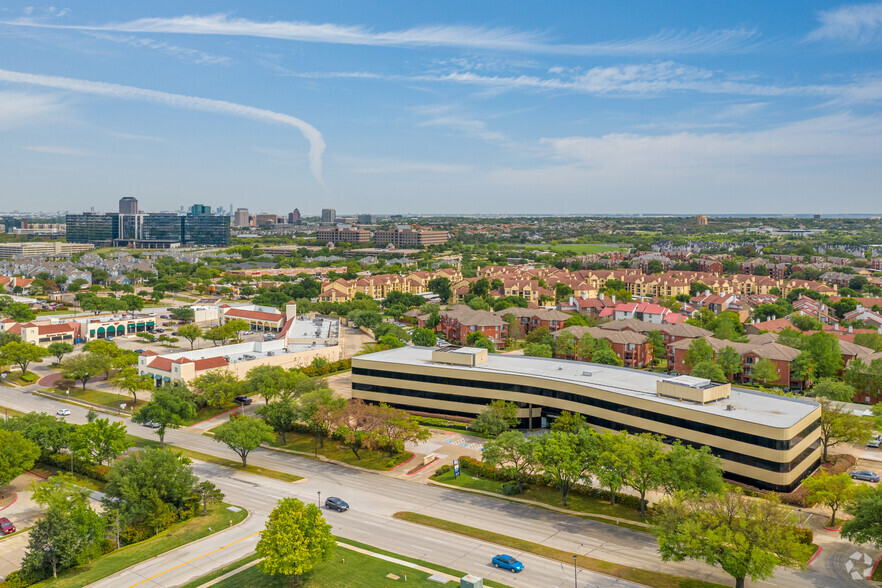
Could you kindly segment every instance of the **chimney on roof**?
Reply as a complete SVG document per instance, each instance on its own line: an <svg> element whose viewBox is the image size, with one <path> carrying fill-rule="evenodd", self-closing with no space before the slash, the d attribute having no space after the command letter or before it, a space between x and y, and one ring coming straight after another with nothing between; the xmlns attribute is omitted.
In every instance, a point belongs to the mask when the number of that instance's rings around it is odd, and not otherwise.
<svg viewBox="0 0 882 588"><path fill-rule="evenodd" d="M612 302L614 306L616 303L616 297L614 294L612 297Z"/></svg>

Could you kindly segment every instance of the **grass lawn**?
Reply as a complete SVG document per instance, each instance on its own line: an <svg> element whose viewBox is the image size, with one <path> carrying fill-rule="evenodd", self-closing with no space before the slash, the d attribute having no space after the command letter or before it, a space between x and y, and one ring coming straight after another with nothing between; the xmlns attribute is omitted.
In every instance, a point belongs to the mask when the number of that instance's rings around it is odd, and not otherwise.
<svg viewBox="0 0 882 588"><path fill-rule="evenodd" d="M198 516L188 521L178 523L145 541L128 546L97 559L91 564L71 570L55 579L49 579L36 586L59 588L74 588L88 585L138 563L209 535L220 530L228 528L231 519L235 525L245 519L247 512L243 509L236 513L225 510L228 504L224 503L210 509L207 516Z"/></svg>
<svg viewBox="0 0 882 588"><path fill-rule="evenodd" d="M620 505L611 506L608 501L572 493L568 495L566 508L572 510L589 514L601 514L639 522L643 522L640 518L638 510L629 507ZM481 490L496 493L505 498L501 492L502 482L479 478L463 472L457 477L451 472L431 478L436 481L464 488ZM523 493L514 497L531 500L562 508L559 491L555 488L533 484Z"/></svg>
<svg viewBox="0 0 882 588"><path fill-rule="evenodd" d="M10 417L22 416L27 413L10 408L0 406L0 411L3 411L4 415Z"/></svg>
<svg viewBox="0 0 882 588"><path fill-rule="evenodd" d="M356 466L374 470L388 470L411 458L413 454L409 452L401 452L391 459L387 452L362 450L358 452L362 459L357 459L353 451L343 444L331 439L325 439L324 448L318 447L318 454L333 460ZM279 439L272 443L271 447L278 447L314 455L315 442L313 435L294 433L288 433L286 437L287 443L283 445Z"/></svg>
<svg viewBox="0 0 882 588"><path fill-rule="evenodd" d="M231 401L219 408L207 407L200 408L192 419L187 419L183 421L183 426L190 426L216 416L226 411L228 411L238 407L239 405Z"/></svg>
<svg viewBox="0 0 882 588"><path fill-rule="evenodd" d="M34 473L45 478L48 478L59 473L65 473L70 474L70 470L39 462L29 470ZM96 491L103 492L106 483L104 482L75 473L74 475L77 485Z"/></svg>
<svg viewBox="0 0 882 588"><path fill-rule="evenodd" d="M529 552L539 556L558 561L569 565L573 563L573 553L536 543L481 529L412 512L398 512L393 515L395 518L430 527L493 543L516 550ZM656 588L725 588L720 584L626 566L577 554L577 563L579 567Z"/></svg>
<svg viewBox="0 0 882 588"><path fill-rule="evenodd" d="M108 407L117 411L121 404L126 404L126 411L131 411L135 400L129 396L86 388L85 392L80 386L67 391L56 388L47 388L46 391L73 399L80 400ZM147 403L144 399L139 399L137 403L136 407L140 407Z"/></svg>
<svg viewBox="0 0 882 588"><path fill-rule="evenodd" d="M192 459L223 466L228 467L242 471L276 479L285 482L295 482L304 478L288 473L250 465L243 467L240 461L236 461L207 454L167 444L166 446ZM127 435L127 439L132 447L159 447L159 441L145 439L131 435Z"/></svg>
<svg viewBox="0 0 882 588"><path fill-rule="evenodd" d="M7 374L5 380L11 382L22 385L27 385L32 384L38 380L38 376L29 370L23 378L22 373L20 369L17 370L11 371Z"/></svg>

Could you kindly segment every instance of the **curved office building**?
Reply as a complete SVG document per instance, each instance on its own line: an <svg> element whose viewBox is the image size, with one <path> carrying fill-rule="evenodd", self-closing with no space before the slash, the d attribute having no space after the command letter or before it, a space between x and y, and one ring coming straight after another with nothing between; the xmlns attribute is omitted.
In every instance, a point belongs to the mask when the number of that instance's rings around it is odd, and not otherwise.
<svg viewBox="0 0 882 588"><path fill-rule="evenodd" d="M582 414L593 428L658 433L671 443L675 438L694 446L707 445L722 461L726 478L762 489L790 492L819 465L821 455L819 421L822 408L815 402L751 391L688 376L675 376L589 363L487 353L486 349L468 348L434 349L408 346L353 358L352 396L368 402L382 402L407 410L472 417L477 416L491 400L502 399L518 403L522 426L532 428L545 427L564 410Z"/></svg>

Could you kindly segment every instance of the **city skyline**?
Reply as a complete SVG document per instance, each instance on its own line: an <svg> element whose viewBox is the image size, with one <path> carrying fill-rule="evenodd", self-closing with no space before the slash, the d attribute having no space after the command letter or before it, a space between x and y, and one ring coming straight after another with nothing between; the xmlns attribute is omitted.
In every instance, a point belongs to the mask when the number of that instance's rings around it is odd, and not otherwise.
<svg viewBox="0 0 882 588"><path fill-rule="evenodd" d="M729 7L690 2L645 7L509 3L422 5L376 2L351 10L333 2L295 8L282 3L240 7L229 3L154 3L148 15L141 7L102 3L75 3L59 8L20 2L0 8L0 156L8 164L0 188L17 202L39 202L42 210L112 209L120 196L133 195L156 210L177 210L182 202L204 202L227 209L229 203L286 215L296 207L311 217L324 208L357 213L491 214L756 213L873 213L882 172L882 89L878 54L882 37L882 4L744 3Z"/></svg>

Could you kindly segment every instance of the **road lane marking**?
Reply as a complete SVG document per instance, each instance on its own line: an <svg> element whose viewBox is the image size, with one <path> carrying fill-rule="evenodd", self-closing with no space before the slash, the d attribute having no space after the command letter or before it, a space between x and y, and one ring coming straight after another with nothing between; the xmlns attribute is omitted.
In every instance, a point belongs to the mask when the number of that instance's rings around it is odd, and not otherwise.
<svg viewBox="0 0 882 588"><path fill-rule="evenodd" d="M186 565L191 563L197 560L232 546L261 533L263 531L258 531L226 545L220 547L209 552L184 562L140 581L130 586L129 588L135 588L135 587L150 581L162 575Z"/></svg>

